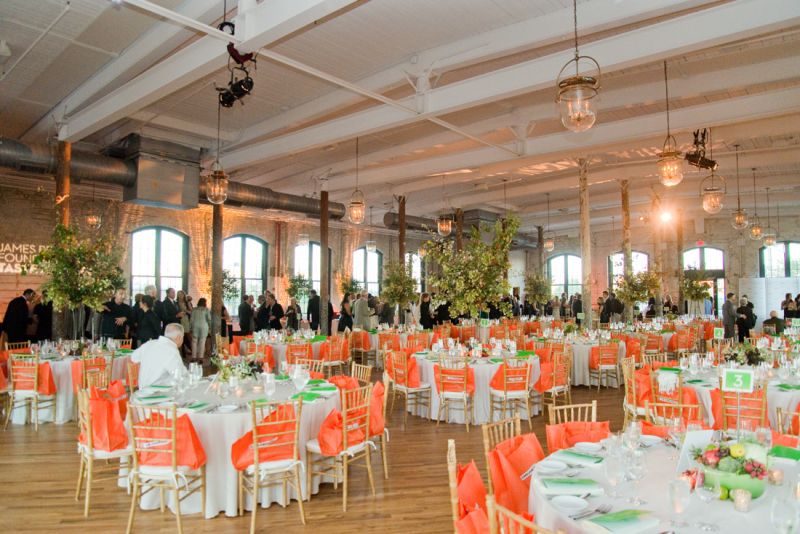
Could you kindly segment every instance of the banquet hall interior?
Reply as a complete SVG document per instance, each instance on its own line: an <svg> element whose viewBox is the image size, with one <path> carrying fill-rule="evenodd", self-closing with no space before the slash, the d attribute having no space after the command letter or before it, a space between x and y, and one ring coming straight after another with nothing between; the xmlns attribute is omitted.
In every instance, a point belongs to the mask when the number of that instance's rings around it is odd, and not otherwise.
<svg viewBox="0 0 800 534"><path fill-rule="evenodd" d="M0 425L0 532L395 532L399 533L800 532L800 26L799 0L0 0Z"/></svg>

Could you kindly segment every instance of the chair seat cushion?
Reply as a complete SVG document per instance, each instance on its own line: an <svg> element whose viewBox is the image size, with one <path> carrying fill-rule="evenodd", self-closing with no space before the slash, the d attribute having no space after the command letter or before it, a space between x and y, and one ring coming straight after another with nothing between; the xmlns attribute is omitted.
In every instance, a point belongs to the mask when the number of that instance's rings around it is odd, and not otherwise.
<svg viewBox="0 0 800 534"><path fill-rule="evenodd" d="M646 415L645 407L641 407L635 406L629 403L625 403L624 405L625 409L631 413L636 413L636 415L640 415L642 416Z"/></svg>
<svg viewBox="0 0 800 534"><path fill-rule="evenodd" d="M168 479L172 477L173 471L171 466L159 466L139 465L139 474L146 478L166 478ZM177 472L185 475L193 471L192 467L186 466L177 466Z"/></svg>
<svg viewBox="0 0 800 534"><path fill-rule="evenodd" d="M551 393L561 393L566 391L568 386L560 385L559 386L555 386L546 390L546 392Z"/></svg>
<svg viewBox="0 0 800 534"><path fill-rule="evenodd" d="M37 392L33 390L16 390L12 393L14 393L14 399L26 399L33 398ZM53 400L55 397L55 395L47 395L39 394L38 396L40 400Z"/></svg>
<svg viewBox="0 0 800 534"><path fill-rule="evenodd" d="M454 392L446 391L441 394L442 398L449 400L462 400L471 396L468 393L461 391Z"/></svg>
<svg viewBox="0 0 800 534"><path fill-rule="evenodd" d="M404 385L399 384L395 383L394 386L398 391L412 392L422 391L427 390L431 388L430 384L425 382L421 382L419 387L415 388L409 388Z"/></svg>
<svg viewBox="0 0 800 534"><path fill-rule="evenodd" d="M599 368L602 370L613 370L617 369L617 366L612 364L604 364L599 366Z"/></svg>
<svg viewBox="0 0 800 534"><path fill-rule="evenodd" d="M364 450L367 445L366 441L351 446L346 450L338 454L341 456L346 454L352 456ZM306 443L306 447L307 451L318 455L322 455L319 440L315 438L311 440Z"/></svg>
<svg viewBox="0 0 800 534"><path fill-rule="evenodd" d="M133 455L133 450L130 445L125 448L112 451L107 451L96 449L92 450L92 457L95 459L111 459L127 457ZM78 443L78 452L89 457L89 449L84 443Z"/></svg>
<svg viewBox="0 0 800 534"><path fill-rule="evenodd" d="M527 398L529 394L529 390L510 390L506 392L505 391L492 388L490 391L490 396L504 397L512 399L523 399Z"/></svg>
<svg viewBox="0 0 800 534"><path fill-rule="evenodd" d="M262 475L278 473L287 471L293 468L298 462L295 460L288 459L284 460L278 460L259 463L259 471ZM250 465L246 470L247 475L252 475L254 472L254 465Z"/></svg>

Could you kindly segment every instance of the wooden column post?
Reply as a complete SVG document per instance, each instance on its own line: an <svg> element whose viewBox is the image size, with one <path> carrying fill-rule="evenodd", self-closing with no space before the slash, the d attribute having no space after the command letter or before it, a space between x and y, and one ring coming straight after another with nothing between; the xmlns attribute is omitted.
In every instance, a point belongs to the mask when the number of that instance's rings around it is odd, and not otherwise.
<svg viewBox="0 0 800 534"><path fill-rule="evenodd" d="M329 193L326 186L321 192L320 213L320 253L321 257L320 308L320 329L323 335L330 335L328 327L328 303L330 299L331 288L330 287L330 279L328 275L330 268L330 257L328 252L329 244Z"/></svg>
<svg viewBox="0 0 800 534"><path fill-rule="evenodd" d="M221 333L222 308L223 304L223 279L222 254L223 242L222 238L223 232L223 204L214 204L212 207L212 230L211 273L211 287L212 343L216 344L216 335ZM216 347L218 352L224 347Z"/></svg>
<svg viewBox="0 0 800 534"><path fill-rule="evenodd" d="M592 301L591 278L592 271L591 252L591 239L590 220L588 190L588 161L584 158L578 159L579 171L579 195L580 217L580 235L582 262L582 295L584 319L581 324L591 327L592 323Z"/></svg>
<svg viewBox="0 0 800 534"><path fill-rule="evenodd" d="M456 234L456 250L461 251L463 247L463 209L457 208L455 212Z"/></svg>
<svg viewBox="0 0 800 534"><path fill-rule="evenodd" d="M405 265L406 261L405 257L406 243L406 197L401 195L398 199L399 205L399 227L398 246L399 262Z"/></svg>
<svg viewBox="0 0 800 534"><path fill-rule="evenodd" d="M679 314L683 314L685 311L685 296L683 292L682 285L684 273L682 263L682 256L684 244L683 225L683 209L677 209L675 220L676 230L676 242L675 259L676 278L678 286L678 298Z"/></svg>
<svg viewBox="0 0 800 534"><path fill-rule="evenodd" d="M629 180L620 180L621 192L622 217L623 233L623 240L622 244L624 260L624 277L630 277L633 273L631 239L631 227L629 193ZM633 310L632 306L625 306L625 320L629 322L633 321Z"/></svg>
<svg viewBox="0 0 800 534"><path fill-rule="evenodd" d="M537 271L539 275L544 275L544 230L543 226L537 226Z"/></svg>
<svg viewBox="0 0 800 534"><path fill-rule="evenodd" d="M650 223L653 230L654 257L653 268L660 280L660 286L655 296L656 316L661 318L663 315L662 297L664 280L663 275L663 253L661 239L661 230L660 211L661 207L660 198L656 195L652 200L651 218Z"/></svg>
<svg viewBox="0 0 800 534"><path fill-rule="evenodd" d="M59 141L57 147L57 165L55 177L56 185L55 215L57 223L70 228L71 204L71 181L70 177L71 165L71 143L66 141ZM53 309L52 338L71 338L73 316L66 309Z"/></svg>

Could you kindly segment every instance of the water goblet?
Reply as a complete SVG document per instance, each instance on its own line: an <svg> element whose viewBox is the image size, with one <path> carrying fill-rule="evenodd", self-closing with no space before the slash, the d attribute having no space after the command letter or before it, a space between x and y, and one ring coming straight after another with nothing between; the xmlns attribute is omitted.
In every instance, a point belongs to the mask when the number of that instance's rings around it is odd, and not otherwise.
<svg viewBox="0 0 800 534"><path fill-rule="evenodd" d="M685 521L681 521L680 518L685 512L690 502L691 490L688 482L683 479L677 479L670 482L669 487L669 497L673 518L670 522L671 526L677 528L684 528L690 526Z"/></svg>
<svg viewBox="0 0 800 534"><path fill-rule="evenodd" d="M700 500L705 504L709 504L714 501L719 499L721 489L718 480L714 480L713 483L705 477L705 473L700 468L697 473L695 492ZM703 522L699 522L694 525L701 530L707 532L714 532L719 530L718 525L711 523Z"/></svg>
<svg viewBox="0 0 800 534"><path fill-rule="evenodd" d="M295 371L292 377L293 383L297 391L300 392L304 389L310 379L310 375L308 370L302 366L295 366Z"/></svg>
<svg viewBox="0 0 800 534"><path fill-rule="evenodd" d="M648 503L639 496L639 483L647 474L647 467L644 452L640 450L629 451L628 460L628 478L634 482L634 495L628 499L628 502L636 506L640 506Z"/></svg>
<svg viewBox="0 0 800 534"><path fill-rule="evenodd" d="M261 376L264 383L264 392L267 399L271 399L276 391L276 386L275 375L271 373L265 373Z"/></svg>
<svg viewBox="0 0 800 534"><path fill-rule="evenodd" d="M624 466L623 459L618 455L614 454L606 457L604 461L604 472L609 488L607 495L614 500L619 497L617 490L618 485L624 480Z"/></svg>

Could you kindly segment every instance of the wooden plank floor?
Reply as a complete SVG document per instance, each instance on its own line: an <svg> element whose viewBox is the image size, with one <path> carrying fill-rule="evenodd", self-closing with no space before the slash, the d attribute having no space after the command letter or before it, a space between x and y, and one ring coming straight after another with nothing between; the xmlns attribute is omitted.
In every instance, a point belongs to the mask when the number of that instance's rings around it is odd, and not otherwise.
<svg viewBox="0 0 800 534"><path fill-rule="evenodd" d="M448 438L455 438L460 462L475 459L485 477L485 466L480 428L473 428L466 434L463 425L441 424L438 428L434 422L410 416L406 429L402 428L402 412L397 406L389 418L390 438L390 480L383 480L377 454L373 457L376 470L376 498L370 495L364 469L351 469L352 479L347 514L341 512L341 489L335 492L331 484L325 484L306 506L308 524L304 527L300 524L296 502L284 509L275 504L258 514L259 532L296 532L316 530L327 534L365 530L389 533L443 533L451 530L445 453ZM93 493L90 519L83 519L83 506L73 500L78 467L76 448L77 424L44 424L36 434L32 426L11 426L0 435L0 532L116 533L124 531L129 503L128 494L110 482L98 482ZM614 431L622 425L622 389L591 389L579 387L573 389L573 402L586 402L596 398L599 406L598 420L610 420ZM185 533L206 532L224 533L247 532L250 517L229 518L222 515L208 521L195 516L185 516L183 524ZM175 518L170 512L138 511L134 532L176 532ZM545 448L544 432L545 418L541 416L534 419L534 430Z"/></svg>

